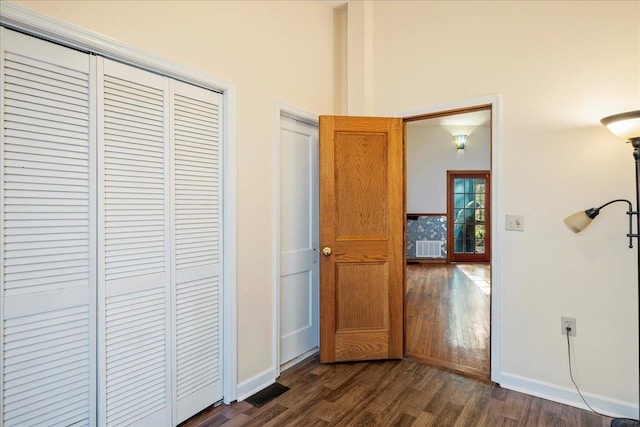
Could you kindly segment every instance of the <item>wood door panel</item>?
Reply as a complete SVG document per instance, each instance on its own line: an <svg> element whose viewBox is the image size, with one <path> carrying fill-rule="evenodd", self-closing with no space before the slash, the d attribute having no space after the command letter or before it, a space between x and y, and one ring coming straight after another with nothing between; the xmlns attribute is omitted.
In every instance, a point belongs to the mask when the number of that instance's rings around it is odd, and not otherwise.
<svg viewBox="0 0 640 427"><path fill-rule="evenodd" d="M404 282L404 154L402 119L351 117L324 117L320 117L320 235L321 247L330 247L333 253L320 259L320 353L322 362L349 361L394 358L402 357Z"/></svg>
<svg viewBox="0 0 640 427"><path fill-rule="evenodd" d="M373 328L388 329L389 308L388 303L388 265L385 261L378 263L336 263L336 301L337 305L336 326L336 332L340 333L347 330Z"/></svg>
<svg viewBox="0 0 640 427"><path fill-rule="evenodd" d="M388 350L388 334L387 330L373 330L371 331L360 331L344 332L336 334L335 353L335 362L384 359L390 358Z"/></svg>
<svg viewBox="0 0 640 427"><path fill-rule="evenodd" d="M376 134L337 132L335 136L335 189L337 201L337 240L356 237L363 238L387 238L387 219L386 198L387 184L386 180L387 170L387 139L385 134Z"/></svg>

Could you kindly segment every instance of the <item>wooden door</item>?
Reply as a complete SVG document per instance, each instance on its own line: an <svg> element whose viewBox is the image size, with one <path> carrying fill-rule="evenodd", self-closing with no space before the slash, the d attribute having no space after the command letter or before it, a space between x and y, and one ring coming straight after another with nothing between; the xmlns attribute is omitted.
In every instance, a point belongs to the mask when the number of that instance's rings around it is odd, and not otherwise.
<svg viewBox="0 0 640 427"><path fill-rule="evenodd" d="M447 233L448 241L448 257L450 262L490 262L491 229L490 218L490 171L447 171L447 212L449 228Z"/></svg>
<svg viewBox="0 0 640 427"><path fill-rule="evenodd" d="M403 354L404 248L404 154L402 119L391 118L339 117L321 116L320 121L320 244L322 254L320 258L320 362L330 362L401 358Z"/></svg>

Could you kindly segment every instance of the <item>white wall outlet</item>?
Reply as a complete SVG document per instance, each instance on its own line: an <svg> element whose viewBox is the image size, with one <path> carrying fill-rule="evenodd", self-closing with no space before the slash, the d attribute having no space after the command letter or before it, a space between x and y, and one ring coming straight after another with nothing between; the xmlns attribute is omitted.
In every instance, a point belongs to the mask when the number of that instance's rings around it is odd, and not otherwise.
<svg viewBox="0 0 640 427"><path fill-rule="evenodd" d="M562 335L567 335L567 328L570 328L569 335L575 337L576 335L576 328L577 330L576 322L576 318L561 316L561 331Z"/></svg>
<svg viewBox="0 0 640 427"><path fill-rule="evenodd" d="M506 215L506 230L519 231L524 231L524 217L523 215L519 215L509 214L511 215Z"/></svg>

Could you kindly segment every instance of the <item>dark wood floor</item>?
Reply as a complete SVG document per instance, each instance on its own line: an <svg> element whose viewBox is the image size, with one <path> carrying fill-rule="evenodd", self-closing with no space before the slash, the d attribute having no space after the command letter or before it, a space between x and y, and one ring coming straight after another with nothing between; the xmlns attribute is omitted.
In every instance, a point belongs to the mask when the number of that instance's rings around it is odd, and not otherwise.
<svg viewBox="0 0 640 427"><path fill-rule="evenodd" d="M462 427L539 426L550 427L555 426L606 427L611 420L583 410L526 395L410 360L366 362L323 365L314 357L284 372L278 381L291 389L259 409L246 402L238 402L209 409L183 423L181 427L252 426L403 426L434 427L458 426Z"/></svg>
<svg viewBox="0 0 640 427"><path fill-rule="evenodd" d="M486 264L408 264L406 271L406 298L405 355L414 359L485 379L490 379L490 267Z"/></svg>

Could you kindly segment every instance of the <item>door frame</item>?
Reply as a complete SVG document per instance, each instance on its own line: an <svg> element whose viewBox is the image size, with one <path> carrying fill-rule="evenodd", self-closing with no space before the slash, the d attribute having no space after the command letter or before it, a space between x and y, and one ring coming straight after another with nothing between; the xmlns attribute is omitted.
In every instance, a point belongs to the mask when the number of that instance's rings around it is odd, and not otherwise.
<svg viewBox="0 0 640 427"><path fill-rule="evenodd" d="M396 112L394 117L402 117L405 122L437 117L483 109L490 109L491 115L490 175L492 188L491 203L492 244L490 249L491 275L490 328L490 380L497 383L501 383L500 347L501 337L500 322L502 309L501 300L502 277L501 248L496 242L500 242L502 238L502 229L496 225L501 224L498 219L503 216L503 210L500 203L501 193L501 169L499 168L501 156L500 136L501 108L501 95L495 94L481 97L465 99L458 101Z"/></svg>
<svg viewBox="0 0 640 427"><path fill-rule="evenodd" d="M41 14L11 3L3 3L0 18L0 25L34 36L87 52L97 53L102 56L179 80L222 93L222 171L223 183L222 208L223 212L222 261L223 274L222 293L222 330L223 352L222 374L223 388L223 402L227 404L237 399L237 246L237 181L236 152L237 92L235 84L149 53L143 50L67 23Z"/></svg>
<svg viewBox="0 0 640 427"><path fill-rule="evenodd" d="M281 375L280 356L280 261L280 193L280 161L281 117L284 116L303 122L319 129L319 115L281 101L276 101L275 109L274 166L275 173L273 177L274 198L273 203L274 232L273 237L274 246L273 251L273 264L274 268L273 287L273 340L271 361L271 368L267 370L273 372L273 380L267 379L266 386L274 382ZM302 356L305 357L317 353L317 349ZM319 203L317 206L316 217L319 218ZM316 192L318 192L318 182L316 182ZM319 232L319 225L315 224L318 229L315 231ZM319 294L315 296L319 299Z"/></svg>

